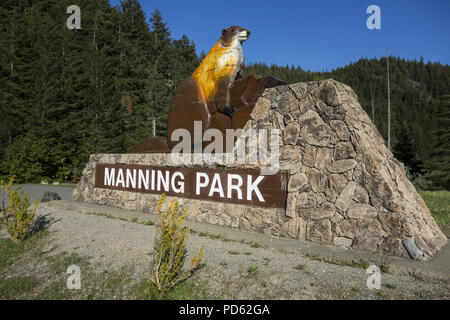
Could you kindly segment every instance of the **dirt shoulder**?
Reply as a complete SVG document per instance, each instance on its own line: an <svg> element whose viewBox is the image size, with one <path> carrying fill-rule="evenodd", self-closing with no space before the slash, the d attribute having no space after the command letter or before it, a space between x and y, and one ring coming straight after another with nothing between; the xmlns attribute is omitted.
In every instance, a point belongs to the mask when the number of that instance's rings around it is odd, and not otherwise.
<svg viewBox="0 0 450 320"><path fill-rule="evenodd" d="M449 251L447 247L431 261L421 262L370 255L361 252L347 251L300 241L268 237L264 235L188 221L186 225L192 230L188 242L188 256L193 256L204 246L204 267L196 273L190 281L203 298L212 299L449 299ZM44 256L75 255L87 258L97 274L105 272L116 275L117 279L128 278L127 286L139 285L148 279L150 272L150 263L156 228L154 215L71 201L56 201L39 205L38 214L46 218L48 225L48 240L40 250ZM368 276L366 269L369 264L376 264L382 267L381 282L381 290L369 290L366 284ZM97 283L98 288L102 291L102 283ZM19 271L15 272L25 274L27 270ZM14 267L7 269L12 272Z"/></svg>

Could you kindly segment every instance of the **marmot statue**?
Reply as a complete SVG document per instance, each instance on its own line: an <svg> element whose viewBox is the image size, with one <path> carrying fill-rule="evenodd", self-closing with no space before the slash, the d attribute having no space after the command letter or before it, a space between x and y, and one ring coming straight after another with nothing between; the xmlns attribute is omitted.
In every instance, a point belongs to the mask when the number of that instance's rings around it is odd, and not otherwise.
<svg viewBox="0 0 450 320"><path fill-rule="evenodd" d="M271 77L264 77L252 74L242 79L241 74L244 63L244 56L242 48L242 43L249 38L250 31L238 26L232 26L222 31L222 35L195 71L179 85L176 93L173 97L168 117L167 132L167 137L149 137L135 144L128 152L133 153L152 153L156 152L163 153L169 152L180 141L171 141L172 132L179 128L187 129L191 134L191 138L194 139L194 121L202 121L202 135L205 130L212 128L220 129L225 135L225 130L230 128L235 129L242 128L249 119L254 106L265 89L285 84L284 81Z"/></svg>
<svg viewBox="0 0 450 320"><path fill-rule="evenodd" d="M168 120L168 143L171 148L179 142L175 141L170 141L171 133L178 128L184 128L189 129L193 138L193 129L194 121L202 121L202 130L204 131L209 128L216 128L223 131L227 128L231 128L231 119L234 110L230 103L230 90L237 78L240 78L242 69L244 64L244 55L241 44L249 37L250 31L238 26L232 26L222 31L222 35L192 75L186 79L179 85L177 93L173 98Z"/></svg>

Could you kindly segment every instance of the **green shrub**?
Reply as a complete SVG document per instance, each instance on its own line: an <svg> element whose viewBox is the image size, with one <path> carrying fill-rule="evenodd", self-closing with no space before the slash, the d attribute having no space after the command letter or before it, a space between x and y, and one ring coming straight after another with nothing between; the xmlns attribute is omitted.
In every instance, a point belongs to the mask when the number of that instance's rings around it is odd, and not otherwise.
<svg viewBox="0 0 450 320"><path fill-rule="evenodd" d="M187 233L188 229L181 226L185 220L185 211L180 212L178 200L171 200L165 210L162 209L167 200L164 193L159 200L157 209L159 221L158 227L157 238L155 242L155 251L153 263L153 272L151 280L162 294L164 294L178 283L186 279L198 268L203 252L203 246L197 255L190 260L190 265L187 269L183 270L186 257L186 247Z"/></svg>
<svg viewBox="0 0 450 320"><path fill-rule="evenodd" d="M29 132L23 136L17 137L14 140L8 147L3 150L4 154L3 161L0 162L0 178L2 174L7 176L14 175L16 182L25 183L39 182L42 180L63 182L67 181L70 175L70 171L67 157L63 156L60 150L57 149L54 144L50 144Z"/></svg>
<svg viewBox="0 0 450 320"><path fill-rule="evenodd" d="M7 183L0 179L0 189L2 201L1 206L2 214L1 219L2 223L6 225L7 230L12 240L18 242L25 239L29 232L33 222L37 208L40 202L40 200L35 201L31 207L29 194L22 191L20 187L12 188L14 177L11 177ZM9 201L8 206L5 206L5 202L6 196Z"/></svg>

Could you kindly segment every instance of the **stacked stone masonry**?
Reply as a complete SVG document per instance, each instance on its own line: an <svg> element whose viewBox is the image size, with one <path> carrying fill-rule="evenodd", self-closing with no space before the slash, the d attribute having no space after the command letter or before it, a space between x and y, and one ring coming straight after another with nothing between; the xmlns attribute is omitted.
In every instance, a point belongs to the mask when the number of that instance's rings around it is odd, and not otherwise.
<svg viewBox="0 0 450 320"><path fill-rule="evenodd" d="M187 218L191 220L262 233L269 235L297 239L398 256L428 259L447 242L447 238L438 227L423 200L407 177L401 164L394 158L377 129L360 105L356 95L350 87L333 80L299 83L267 89L257 103L244 129L278 129L280 133L280 169L288 171L289 175L287 204L285 209L275 209L180 198L181 205L186 209ZM154 212L159 195L146 194L93 188L95 163L114 163L172 166L170 154L105 154L91 156L73 196L74 200L83 201L145 212ZM255 168L259 165L247 165L238 167ZM211 167L215 164L204 165Z"/></svg>

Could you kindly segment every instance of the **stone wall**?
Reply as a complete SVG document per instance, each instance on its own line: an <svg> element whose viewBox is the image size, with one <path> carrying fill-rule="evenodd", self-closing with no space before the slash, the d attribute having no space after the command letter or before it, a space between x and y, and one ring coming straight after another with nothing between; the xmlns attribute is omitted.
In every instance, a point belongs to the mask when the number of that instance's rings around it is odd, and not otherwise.
<svg viewBox="0 0 450 320"><path fill-rule="evenodd" d="M393 255L423 259L429 258L447 242L447 238L439 229L423 200L406 176L404 169L387 148L379 132L361 107L353 90L349 87L332 79L318 82L299 83L267 89L257 103L244 129L257 128L280 129L280 168L289 172L288 196L286 209L271 209L188 199L180 199L181 204L187 209L187 219L279 236ZM92 155L72 199L153 213L158 196L153 195L93 188L93 174L96 163L116 163L172 166L169 154L113 154L109 155ZM256 166L246 165L246 169Z"/></svg>

